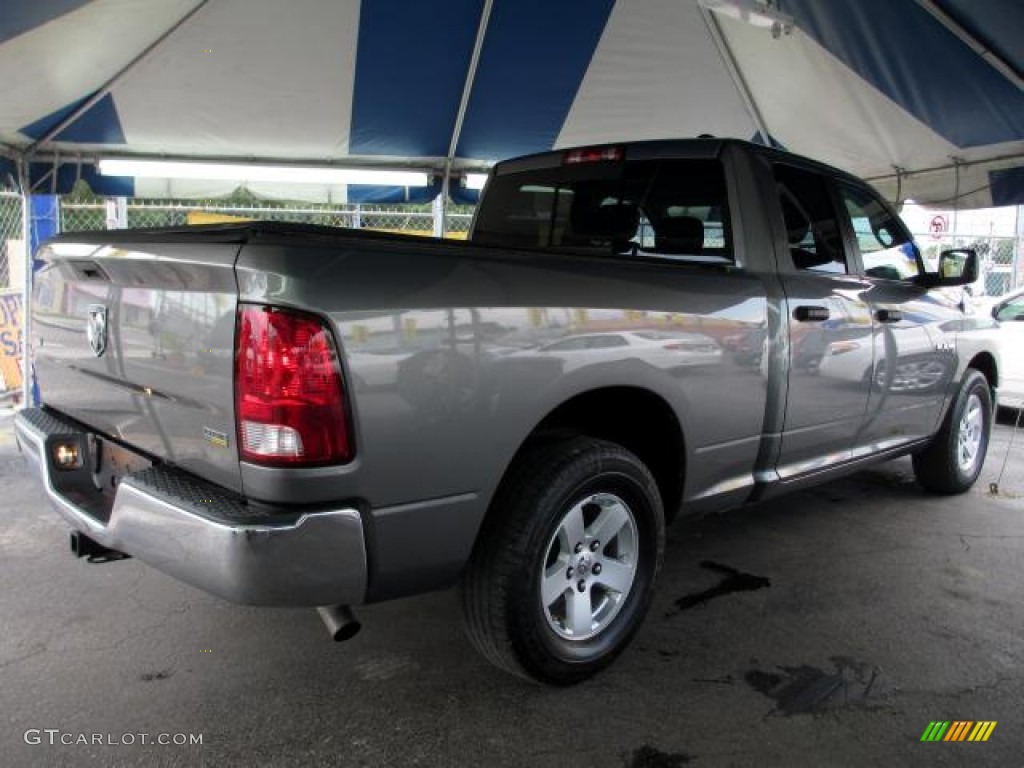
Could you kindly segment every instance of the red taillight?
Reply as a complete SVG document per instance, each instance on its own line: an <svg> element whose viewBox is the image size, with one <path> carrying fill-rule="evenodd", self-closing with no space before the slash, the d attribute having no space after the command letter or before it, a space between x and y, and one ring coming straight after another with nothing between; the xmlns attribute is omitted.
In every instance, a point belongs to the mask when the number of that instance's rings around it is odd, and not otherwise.
<svg viewBox="0 0 1024 768"><path fill-rule="evenodd" d="M621 147L596 147L570 150L565 153L563 164L575 164L608 161L620 161L623 157L623 151Z"/></svg>
<svg viewBox="0 0 1024 768"><path fill-rule="evenodd" d="M263 306L239 305L238 316L235 380L236 414L240 457L244 460L267 465L301 466L341 463L351 460L353 452L337 349L329 330L319 318L289 310Z"/></svg>

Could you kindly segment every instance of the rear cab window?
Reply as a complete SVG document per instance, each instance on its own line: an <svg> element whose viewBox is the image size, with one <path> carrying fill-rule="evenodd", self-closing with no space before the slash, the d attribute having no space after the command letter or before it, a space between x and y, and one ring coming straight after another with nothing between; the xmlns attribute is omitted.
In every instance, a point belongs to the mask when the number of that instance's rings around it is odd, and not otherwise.
<svg viewBox="0 0 1024 768"><path fill-rule="evenodd" d="M731 264L734 259L730 233L725 175L721 162L715 159L652 160L603 160L573 163L495 175L490 181L474 226L473 242L510 247Z"/></svg>

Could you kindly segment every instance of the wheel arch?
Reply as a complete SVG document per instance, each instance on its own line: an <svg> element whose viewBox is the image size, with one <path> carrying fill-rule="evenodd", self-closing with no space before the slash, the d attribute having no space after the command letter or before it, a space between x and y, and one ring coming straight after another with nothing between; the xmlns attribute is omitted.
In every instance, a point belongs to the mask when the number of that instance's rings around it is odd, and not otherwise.
<svg viewBox="0 0 1024 768"><path fill-rule="evenodd" d="M643 387L614 385L593 389L575 394L548 411L525 436L507 464L496 487L483 522L487 521L492 506L511 468L522 454L538 444L571 436L587 436L616 443L635 454L648 468L654 477L661 495L667 523L672 520L679 508L684 490L686 448L683 431L678 415L661 395Z"/></svg>
<svg viewBox="0 0 1024 768"><path fill-rule="evenodd" d="M993 401L995 391L999 385L998 372L998 367L994 357L990 352L982 351L973 356L966 367L976 369L984 375L988 382L990 388L993 392Z"/></svg>

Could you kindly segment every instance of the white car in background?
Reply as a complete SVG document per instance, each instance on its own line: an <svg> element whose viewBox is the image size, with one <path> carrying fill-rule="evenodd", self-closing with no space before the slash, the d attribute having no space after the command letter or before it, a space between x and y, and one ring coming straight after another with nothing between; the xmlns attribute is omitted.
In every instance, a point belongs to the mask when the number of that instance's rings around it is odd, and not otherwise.
<svg viewBox="0 0 1024 768"><path fill-rule="evenodd" d="M990 313L999 323L999 330L998 334L1001 358L1001 369L999 377L998 404L1005 407L1024 408L1024 289L1020 289L998 298L992 303Z"/></svg>

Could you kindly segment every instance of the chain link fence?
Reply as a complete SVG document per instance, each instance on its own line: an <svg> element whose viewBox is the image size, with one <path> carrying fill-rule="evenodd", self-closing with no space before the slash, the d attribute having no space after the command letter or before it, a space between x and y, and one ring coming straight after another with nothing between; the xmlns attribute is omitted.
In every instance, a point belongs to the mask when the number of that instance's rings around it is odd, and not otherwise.
<svg viewBox="0 0 1024 768"><path fill-rule="evenodd" d="M23 275L18 271L23 259L23 222L22 199L19 193L0 190L0 292L22 289Z"/></svg>
<svg viewBox="0 0 1024 768"><path fill-rule="evenodd" d="M60 230L71 231L126 227L159 227L244 220L282 221L433 236L434 216L430 205L325 205L244 201L127 200L119 210L114 200L65 198L60 205ZM972 290L978 296L997 296L1024 285L1024 242L1019 238L945 234L938 238L932 233L916 233L915 238L921 247L928 264L935 268L940 250L971 247L977 250L981 264L981 277ZM450 206L445 221L446 236L453 238L465 238L471 223L473 206ZM15 211L15 231L20 231L20 200L15 197L9 200ZM0 197L0 235L3 231L7 199ZM0 278L4 274L0 265Z"/></svg>
<svg viewBox="0 0 1024 768"><path fill-rule="evenodd" d="M944 235L938 238L929 233L914 235L928 264L933 265L937 263L939 253L944 250L956 248L973 248L978 253L980 270L979 280L971 287L976 296L999 296L1024 285L1024 243L1020 238L959 235Z"/></svg>
<svg viewBox="0 0 1024 768"><path fill-rule="evenodd" d="M23 199L17 192L0 190L0 407L6 407L20 395L22 378L21 373L21 316L25 274L23 215Z"/></svg>
<svg viewBox="0 0 1024 768"><path fill-rule="evenodd" d="M64 232L113 228L123 225L130 228L177 226L245 220L280 221L329 226L378 230L432 236L434 231L434 218L431 210L418 210L409 206L315 205L300 206L268 203L243 203L130 200L124 204L123 213L113 201L62 201L60 208L60 229ZM446 231L449 237L465 238L472 216L471 207L461 206L446 215Z"/></svg>

